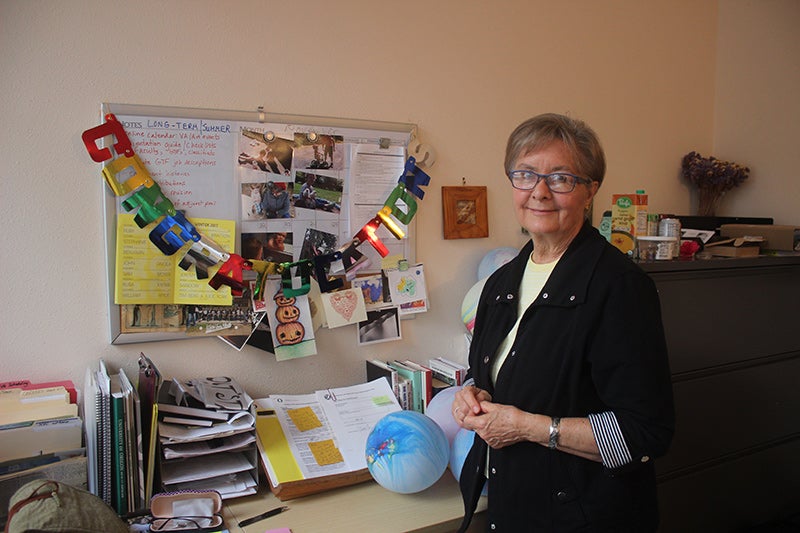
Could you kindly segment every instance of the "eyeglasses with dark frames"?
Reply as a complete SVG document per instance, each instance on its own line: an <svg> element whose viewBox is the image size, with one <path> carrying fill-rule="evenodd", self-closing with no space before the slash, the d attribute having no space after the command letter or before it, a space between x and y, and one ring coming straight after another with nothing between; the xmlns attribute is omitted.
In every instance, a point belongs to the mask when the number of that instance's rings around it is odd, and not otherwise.
<svg viewBox="0 0 800 533"><path fill-rule="evenodd" d="M520 190L532 190L538 185L539 181L544 180L550 191L556 193L568 193L573 191L578 183L589 185L593 181L569 173L561 172L556 172L548 174L542 174L529 170L513 170L508 173L508 177L513 187Z"/></svg>

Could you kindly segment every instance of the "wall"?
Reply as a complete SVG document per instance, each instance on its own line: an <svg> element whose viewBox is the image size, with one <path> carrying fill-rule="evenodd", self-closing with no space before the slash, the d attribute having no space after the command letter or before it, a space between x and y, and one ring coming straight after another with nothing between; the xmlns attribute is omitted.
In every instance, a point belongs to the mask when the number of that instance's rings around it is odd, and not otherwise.
<svg viewBox="0 0 800 533"><path fill-rule="evenodd" d="M797 31L797 24L800 19L800 3L792 0L768 0L763 2L737 0L720 2L714 122L714 155L722 159L732 160L750 166L750 178L723 198L719 214L725 216L760 216L773 217L776 224L800 224L800 213L797 206L800 195L800 182L797 178L800 161L796 132L800 119L798 100L800 93L800 35Z"/></svg>
<svg viewBox="0 0 800 533"><path fill-rule="evenodd" d="M588 120L603 139L610 167L599 199L645 186L654 210L689 213L691 198L678 177L680 158L691 149L710 152L723 111L714 116L717 44L717 2L709 1L636 2L458 1L388 3L351 0L338 2L194 1L85 1L3 0L0 4L0 117L0 217L5 274L0 282L0 378L72 379L81 384L85 367L100 358L133 372L139 350L151 356L167 376L231 375L256 396L350 384L363 379L363 359L374 357L423 359L437 354L464 359L460 305L465 292L476 282L479 259L492 247L521 245L524 240L508 210L509 190L501 169L507 133L520 121L542 111L566 112ZM425 263L432 309L425 316L404 323L403 341L357 349L353 329L317 332L320 355L276 364L272 355L250 348L237 352L215 338L111 347L108 338L101 203L105 191L98 166L89 159L80 139L81 132L100 123L100 102L236 109L264 108L275 112L418 123L423 140L436 147L439 158L430 172L433 179L417 216L418 258ZM461 184L463 177L468 185L489 186L490 236L487 240L442 240L440 186ZM731 2L724 23L734 25L755 8L749 3ZM783 195L772 196L773 210L787 219L792 205ZM770 5L778 13L797 10L786 2ZM755 27L754 40L771 29Z"/></svg>

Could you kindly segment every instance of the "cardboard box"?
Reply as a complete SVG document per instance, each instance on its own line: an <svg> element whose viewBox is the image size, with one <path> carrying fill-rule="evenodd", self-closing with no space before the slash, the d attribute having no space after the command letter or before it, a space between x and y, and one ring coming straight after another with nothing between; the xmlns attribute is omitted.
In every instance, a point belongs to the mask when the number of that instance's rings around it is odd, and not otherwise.
<svg viewBox="0 0 800 533"><path fill-rule="evenodd" d="M647 233L647 194L636 193L634 194L612 194L611 243L624 253L632 253L635 245L635 238Z"/></svg>
<svg viewBox="0 0 800 533"><path fill-rule="evenodd" d="M800 227L787 225L736 224L723 224L720 228L720 235L724 238L732 238L746 236L763 236L765 241L761 248L767 250L800 251Z"/></svg>

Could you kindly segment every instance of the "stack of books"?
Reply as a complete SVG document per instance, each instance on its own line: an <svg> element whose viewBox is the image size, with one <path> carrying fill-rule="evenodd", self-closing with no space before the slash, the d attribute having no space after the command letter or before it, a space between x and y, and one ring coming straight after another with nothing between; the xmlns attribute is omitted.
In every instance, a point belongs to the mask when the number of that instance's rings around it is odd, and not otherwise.
<svg viewBox="0 0 800 533"><path fill-rule="evenodd" d="M88 480L89 491L100 497L121 515L140 511L148 507L144 460L144 442L142 438L141 402L137 391L123 369L110 373L104 361L100 360L96 367L90 367L86 370L84 409Z"/></svg>
<svg viewBox="0 0 800 533"><path fill-rule="evenodd" d="M217 490L226 499L253 494L257 491L258 477L258 456L253 401L235 380L227 377L216 377L185 381L173 380L159 391L157 406L158 441L160 448L160 484L163 491L200 490Z"/></svg>
<svg viewBox="0 0 800 533"><path fill-rule="evenodd" d="M26 379L0 383L0 523L4 522L10 498L19 487L34 479L45 478L61 481L86 489L86 463L85 450L82 446L82 421L78 412L76 389L72 381L67 380L55 382L37 383Z"/></svg>
<svg viewBox="0 0 800 533"><path fill-rule="evenodd" d="M428 360L428 365L433 372L434 377L440 380L450 386L458 386L463 385L467 374L468 368L460 363L442 357L439 357Z"/></svg>
<svg viewBox="0 0 800 533"><path fill-rule="evenodd" d="M439 391L453 385L462 385L468 368L455 362L440 357L435 359L430 359L426 365L409 360L383 361L376 359L366 361L366 376L368 381L383 377L390 385L401 406L405 410L413 410L424 414L433 396Z"/></svg>

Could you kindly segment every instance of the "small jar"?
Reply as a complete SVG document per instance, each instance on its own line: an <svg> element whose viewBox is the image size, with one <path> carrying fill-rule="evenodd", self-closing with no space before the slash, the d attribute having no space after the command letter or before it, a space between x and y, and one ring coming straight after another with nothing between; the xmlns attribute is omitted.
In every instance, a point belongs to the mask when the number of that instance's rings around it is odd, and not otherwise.
<svg viewBox="0 0 800 533"><path fill-rule="evenodd" d="M637 244L637 256L640 261L667 260L673 259L673 250L677 243L677 237L669 236L642 236L636 238Z"/></svg>

